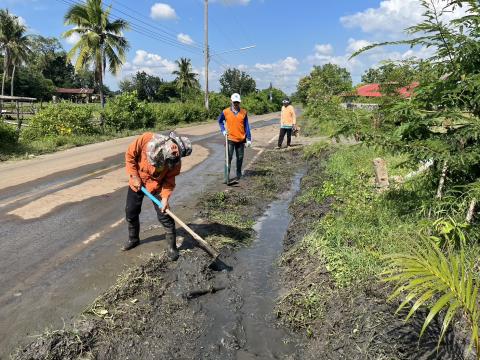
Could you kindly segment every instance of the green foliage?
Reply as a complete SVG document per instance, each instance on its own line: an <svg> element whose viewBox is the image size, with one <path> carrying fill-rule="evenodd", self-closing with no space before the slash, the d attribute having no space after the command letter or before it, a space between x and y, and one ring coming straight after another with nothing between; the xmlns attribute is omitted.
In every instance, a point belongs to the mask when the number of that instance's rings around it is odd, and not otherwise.
<svg viewBox="0 0 480 360"><path fill-rule="evenodd" d="M7 148L11 146L16 144L17 140L17 135L14 127L7 124L2 121L4 120L0 120L0 148Z"/></svg>
<svg viewBox="0 0 480 360"><path fill-rule="evenodd" d="M241 95L247 95L256 91L256 83L254 79L249 75L243 71L236 69L227 69L220 78L221 93L229 97L234 93L238 93Z"/></svg>
<svg viewBox="0 0 480 360"><path fill-rule="evenodd" d="M126 129L131 129L150 128L154 126L156 120L154 111L150 105L145 102L138 100L136 92L124 93L110 100L104 110L103 115L105 125L119 131Z"/></svg>
<svg viewBox="0 0 480 360"><path fill-rule="evenodd" d="M200 86L197 78L198 74L194 73L192 67L190 59L185 58L181 58L175 61L178 68L178 70L173 71L172 74L176 76L174 81L181 95L182 102L186 101L189 94L199 90Z"/></svg>
<svg viewBox="0 0 480 360"><path fill-rule="evenodd" d="M34 116L30 119L29 127L22 131L21 135L23 139L28 140L38 139L42 137L53 136L70 136L94 134L97 130L93 124L93 107L77 105L69 103L58 103L60 104L48 105L42 109Z"/></svg>
<svg viewBox="0 0 480 360"><path fill-rule="evenodd" d="M250 113L259 115L271 112L276 112L280 110L282 106L282 101L287 95L278 89L273 88L271 89L265 89L260 91L256 93L253 93L243 97L242 103L242 107L248 110ZM270 101L270 91L272 95L272 101Z"/></svg>
<svg viewBox="0 0 480 360"><path fill-rule="evenodd" d="M338 95L352 89L352 81L350 73L346 69L333 64L326 64L322 66L315 66L309 75L301 79L300 80L297 86L296 98L299 100L305 105L310 102L313 96L320 96L328 98L334 95Z"/></svg>
<svg viewBox="0 0 480 360"><path fill-rule="evenodd" d="M156 121L156 126L158 127L175 125L183 123L189 123L203 121L207 119L208 115L206 110L202 104L197 102L194 103L190 102L184 103L154 104L154 110Z"/></svg>
<svg viewBox="0 0 480 360"><path fill-rule="evenodd" d="M421 336L432 321L440 312L444 312L442 327L438 342L439 346L453 319L457 314L462 314L466 317L471 330L471 345L475 346L478 358L480 354L478 328L479 321L478 300L478 293L479 287L478 280L472 271L473 264L465 259L463 251L456 253L449 250L445 255L439 248L429 241L422 241L406 253L393 255L388 258L389 269L384 272L385 281L397 283L397 287L391 295L390 299L402 297L403 301L398 308L397 313L410 304L410 309L405 320L410 319L421 306L426 306L430 309L420 333Z"/></svg>
<svg viewBox="0 0 480 360"><path fill-rule="evenodd" d="M213 93L209 93L209 118L214 118L216 119L225 108L229 107L230 103L230 98L227 96L221 93L215 93L211 92Z"/></svg>

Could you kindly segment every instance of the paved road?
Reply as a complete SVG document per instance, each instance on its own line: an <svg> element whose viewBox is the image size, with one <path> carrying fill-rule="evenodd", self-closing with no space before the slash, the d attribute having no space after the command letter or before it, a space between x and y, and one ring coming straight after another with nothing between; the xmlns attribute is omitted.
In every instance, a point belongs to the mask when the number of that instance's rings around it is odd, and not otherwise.
<svg viewBox="0 0 480 360"><path fill-rule="evenodd" d="M141 246L127 253L118 251L126 237L126 226L123 220L127 178L124 168L124 151L134 137L76 148L27 160L0 164L0 358L4 359L17 346L32 340L28 337L41 333L46 327L61 328L114 282L119 273L127 267L142 261L142 255L160 251L164 246L162 229L158 227L153 207L147 202L141 215L142 229L141 236L142 242ZM173 209L179 216L191 221L194 212L193 208L199 195L207 189L214 190L221 181L223 170L223 140L214 123L180 129L179 133L191 136L194 144L194 156L185 159L172 201ZM277 132L272 124L278 122L278 114L251 118L253 126L254 149L246 152L246 164L268 143Z"/></svg>

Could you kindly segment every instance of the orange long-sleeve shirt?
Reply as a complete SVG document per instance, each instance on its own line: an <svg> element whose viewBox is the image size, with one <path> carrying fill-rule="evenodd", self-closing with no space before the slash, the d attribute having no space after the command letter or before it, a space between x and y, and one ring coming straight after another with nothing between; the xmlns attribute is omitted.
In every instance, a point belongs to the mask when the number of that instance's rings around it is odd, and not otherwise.
<svg viewBox="0 0 480 360"><path fill-rule="evenodd" d="M295 110L293 106L291 105L287 105L289 106L282 106L281 113L281 126L291 127L296 124L296 119Z"/></svg>
<svg viewBox="0 0 480 360"><path fill-rule="evenodd" d="M135 192L136 190L133 186L132 177L135 176L139 177L147 190L153 194L160 193L161 198L169 198L175 187L175 177L180 173L181 167L181 163L180 163L171 169L166 165L161 168L157 168L149 163L146 154L146 146L153 137L153 133L149 132L146 132L129 145L125 155L126 165L126 170L129 176L130 176L129 185Z"/></svg>

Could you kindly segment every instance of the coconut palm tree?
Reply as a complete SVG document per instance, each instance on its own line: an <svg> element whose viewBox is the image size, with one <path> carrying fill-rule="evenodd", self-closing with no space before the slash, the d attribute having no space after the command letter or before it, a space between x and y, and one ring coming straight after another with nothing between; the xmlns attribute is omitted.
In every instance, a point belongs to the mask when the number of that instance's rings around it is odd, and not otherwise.
<svg viewBox="0 0 480 360"><path fill-rule="evenodd" d="M65 39L75 35L79 36L79 40L68 53L67 57L69 61L76 57L75 66L77 71L93 66L95 74L95 81L98 87L101 100L102 107L104 107L103 87L103 80L107 65L110 72L115 75L119 71L125 60L125 54L129 47L128 41L123 35L124 31L129 29L129 23L122 19L110 20L111 6L104 8L101 0L86 0L85 4L77 4L72 6L64 16L65 24L75 26L62 34Z"/></svg>
<svg viewBox="0 0 480 360"><path fill-rule="evenodd" d="M197 78L198 74L194 73L192 70L191 60L186 58L181 58L175 62L179 68L171 73L176 76L175 82L177 87L180 91L182 103L185 99L184 98L185 93L192 89L199 87L199 83Z"/></svg>
<svg viewBox="0 0 480 360"><path fill-rule="evenodd" d="M29 41L29 37L25 33L27 29L25 25L21 24L18 18L10 13L8 10L0 9L0 49L3 53L4 58L2 82L1 91L1 95L4 95L5 87L5 83L11 69L12 67L11 94L13 95L14 78L16 66L26 60L30 54Z"/></svg>
<svg viewBox="0 0 480 360"><path fill-rule="evenodd" d="M32 53L30 47L30 37L24 34L26 30L26 27L17 21L13 29L14 37L11 46L10 61L12 66L11 79L11 96L15 95L14 94L14 87L15 71L18 65L19 65L26 61L30 57Z"/></svg>

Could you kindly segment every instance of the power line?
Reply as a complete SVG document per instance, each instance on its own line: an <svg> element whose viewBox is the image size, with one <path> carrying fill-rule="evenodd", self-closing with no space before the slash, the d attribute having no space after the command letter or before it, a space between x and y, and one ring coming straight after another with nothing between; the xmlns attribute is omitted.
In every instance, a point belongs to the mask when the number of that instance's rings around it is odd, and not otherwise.
<svg viewBox="0 0 480 360"><path fill-rule="evenodd" d="M139 19L138 19L121 11L117 11L112 6L112 12L119 12L135 20L128 22L131 30L142 35L179 49L183 50L188 51L197 55L202 53L198 47L185 44L179 41L174 38L170 38L144 26L137 23L146 23ZM56 0L64 3L68 5L82 5L74 0ZM112 20L119 20L122 18L118 17L112 16Z"/></svg>

